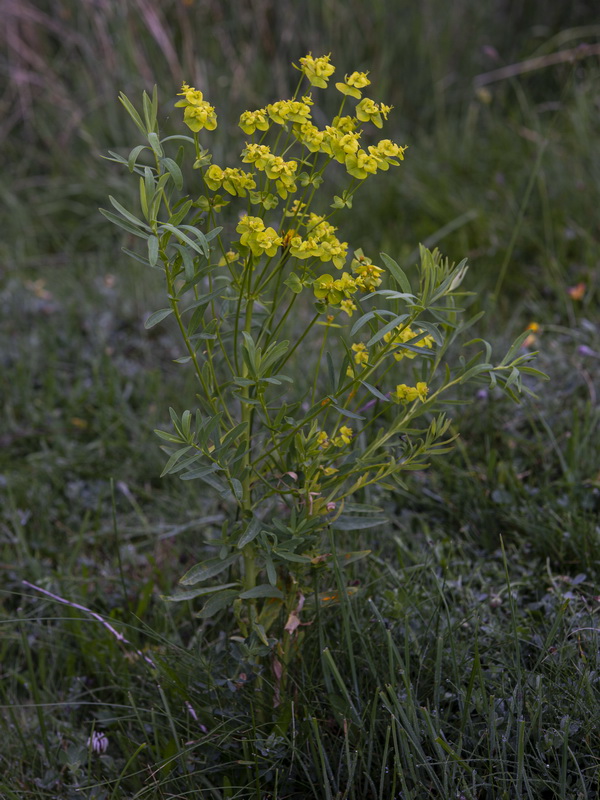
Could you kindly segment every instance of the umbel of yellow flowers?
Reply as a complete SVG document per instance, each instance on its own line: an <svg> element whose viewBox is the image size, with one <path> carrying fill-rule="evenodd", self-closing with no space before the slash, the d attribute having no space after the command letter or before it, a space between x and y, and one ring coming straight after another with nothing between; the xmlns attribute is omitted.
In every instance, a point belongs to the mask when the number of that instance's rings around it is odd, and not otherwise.
<svg viewBox="0 0 600 800"><path fill-rule="evenodd" d="M240 218L236 228L241 246L248 249L254 258L272 258L282 251L301 261L313 260L331 264L342 273L335 276L327 272L309 281L315 297L324 307L334 306L349 316L358 308L352 298L358 292L369 293L381 286L383 269L375 264L359 249L355 250L349 271L343 271L348 255L348 243L337 239L336 229L326 218L308 210L307 204L291 197L300 189L318 188L326 164L333 160L342 164L357 186L369 176L399 165L406 149L387 138L365 148L361 146L363 127L369 124L381 129L392 107L363 96L363 92L371 83L367 73L355 71L334 85L342 97L339 112L329 125L319 128L312 119L313 97L309 94L300 95L300 85L291 99L277 101L258 109L243 111L238 126L250 138L241 153L241 160L250 170L210 164L210 157L198 165L205 168L203 178L210 192L224 191L234 197L249 198L252 204L261 204L266 209L274 208L280 199L286 202L284 217L292 218L293 228L277 230L265 224L261 216L246 213ZM201 130L213 131L217 125L216 109L205 100L202 92L184 83L176 106L184 108L184 122L196 136ZM397 330L387 333L380 346L397 360L415 357L414 345L431 348L434 341L422 331L400 326ZM310 52L295 65L313 89L326 89L335 69L328 54L314 58ZM398 402L424 401L429 390L423 382L413 387L400 384L392 397ZM362 342L351 345L355 364L347 369L348 377L354 377L369 366L370 353ZM282 128L287 134L284 155L274 152L264 140L272 127ZM341 433L330 442L339 447L350 441L351 429L342 427ZM353 113L344 113L346 103L356 101ZM322 431L321 446L331 441ZM291 158L295 145L301 151ZM321 153L324 157L320 166L318 162Z"/></svg>

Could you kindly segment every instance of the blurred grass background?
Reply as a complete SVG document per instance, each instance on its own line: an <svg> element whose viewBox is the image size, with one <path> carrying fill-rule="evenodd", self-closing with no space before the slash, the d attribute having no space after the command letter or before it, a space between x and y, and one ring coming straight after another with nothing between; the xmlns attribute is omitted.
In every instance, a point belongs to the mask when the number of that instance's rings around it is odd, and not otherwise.
<svg viewBox="0 0 600 800"><path fill-rule="evenodd" d="M0 620L6 633L0 645L0 722L8 745L0 754L0 786L6 797L171 797L205 787L207 797L355 797L595 797L598 789L597 674L600 478L599 418L600 330L598 315L600 171L600 15L596 1L417 2L338 0L3 0L0 34L0 198L3 224L0 245L0 350L2 417L0 432ZM368 69L379 99L394 106L385 134L409 147L404 165L359 192L345 232L351 244L374 255L382 250L410 266L418 243L437 244L454 261L468 255L474 307L488 311L476 332L501 346L534 321L541 368L551 375L538 400L517 408L483 393L453 415L462 439L454 454L413 479L406 495L390 499L391 529L352 545L376 551L365 573L356 573L370 599L309 631L297 698L305 714L293 740L257 732L248 699L235 680L244 656L205 643L229 622L221 617L200 630L192 607L166 608L157 595L169 590L220 521L219 510L195 486L159 477L163 460L152 430L166 424L168 406L194 394L190 381L170 360L178 353L168 329L143 330L143 317L162 304L160 280L120 253L125 240L97 212L108 196L132 197L131 180L102 156L134 144L135 131L116 99L121 90L134 100L157 83L165 133L179 125L172 104L183 79L201 88L219 112L218 164L236 156L238 114L290 94L297 78L290 65L307 52L330 53L339 73ZM160 664L161 687L96 624L23 588L23 578L107 615L138 648L149 647ZM86 743L93 723L111 737L111 750L92 764ZM356 678L341 688L321 654L328 643L342 673ZM344 722L359 713L364 737ZM144 743L143 762L128 762Z"/></svg>

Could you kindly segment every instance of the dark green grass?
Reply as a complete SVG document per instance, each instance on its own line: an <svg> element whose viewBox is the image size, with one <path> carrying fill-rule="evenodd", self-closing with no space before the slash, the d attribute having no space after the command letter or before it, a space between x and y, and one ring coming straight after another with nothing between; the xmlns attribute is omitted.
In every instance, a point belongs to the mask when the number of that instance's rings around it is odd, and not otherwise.
<svg viewBox="0 0 600 800"><path fill-rule="evenodd" d="M600 573L598 415L600 341L595 280L598 259L597 58L590 57L487 85L489 96L474 92L474 77L495 67L598 39L597 21L587 4L459 4L405 8L400 26L394 4L375 3L366 18L363 3L307 3L301 26L295 3L228 3L8 3L0 67L9 81L0 136L7 167L0 182L6 217L0 249L0 354L3 419L0 435L0 796L8 798L158 798L369 798L566 799L598 797L598 578ZM502 348L531 321L539 323L540 366L552 377L535 400L517 408L489 393L462 397L452 416L461 437L453 454L412 477L404 494L363 498L384 505L391 524L385 529L339 536L341 549L373 549L373 556L343 576L361 588L353 603L327 609L302 631L301 658L291 677L293 713L288 725L266 723L255 675L226 614L201 622L195 605L162 602L188 566L200 560L221 527L222 508L193 483L158 478L164 461L152 429L168 425L168 405L193 405L194 384L171 360L180 354L169 326L143 331L143 318L163 304L158 273L144 271L119 253L123 243L96 212L108 193L126 199L129 183L100 155L128 145L133 135L115 98L158 84L165 118L182 78L203 86L219 107L221 135L231 131L238 112L291 92L289 62L308 52L331 52L339 72L370 68L379 98L396 106L385 134L411 145L399 176L356 198L349 240L374 255L382 249L409 266L419 240L437 244L454 260L470 255L473 310L489 312L476 331ZM109 737L107 753L97 756L87 745L94 730ZM239 140L223 136L218 161L239 150ZM120 642L93 614L99 615L129 642ZM581 281L587 288L580 300L567 292ZM152 12L166 29L166 41L152 23Z"/></svg>

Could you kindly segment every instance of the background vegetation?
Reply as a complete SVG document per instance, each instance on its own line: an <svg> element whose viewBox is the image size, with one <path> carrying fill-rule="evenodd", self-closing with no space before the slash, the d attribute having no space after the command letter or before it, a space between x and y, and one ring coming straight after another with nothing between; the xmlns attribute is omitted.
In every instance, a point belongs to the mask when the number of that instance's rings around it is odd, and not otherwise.
<svg viewBox="0 0 600 800"><path fill-rule="evenodd" d="M594 798L600 792L598 663L600 527L598 262L600 22L595 2L443 2L240 0L4 0L1 31L0 172L3 224L0 246L0 350L3 423L0 432L0 709L0 795L7 798L438 798ZM186 566L201 559L222 519L219 506L190 483L158 478L164 462L152 429L168 425L168 406L194 390L172 360L175 343L167 326L144 332L143 320L156 306L159 281L120 253L124 242L96 211L109 194L126 198L130 181L101 156L130 142L133 131L116 98L121 90L134 99L157 82L166 126L182 79L202 88L218 109L221 133L233 128L240 111L289 94L290 64L307 52L330 53L340 73L369 69L383 101L395 106L385 135L410 146L403 167L355 200L348 239L370 253L385 251L409 268L419 241L437 245L454 260L469 256L473 308L487 311L476 332L503 345L534 321L540 365L551 377L535 401L515 407L487 392L461 399L453 419L462 439L453 454L413 478L405 495L380 497L392 522L384 529L346 534L352 549L373 549L373 557L349 576L361 588L352 604L326 610L304 632L293 723L285 731L259 725L252 681L226 616L200 622L194 605L161 602ZM94 731L107 735L107 752L98 755L87 744ZM119 643L104 621L128 641Z"/></svg>

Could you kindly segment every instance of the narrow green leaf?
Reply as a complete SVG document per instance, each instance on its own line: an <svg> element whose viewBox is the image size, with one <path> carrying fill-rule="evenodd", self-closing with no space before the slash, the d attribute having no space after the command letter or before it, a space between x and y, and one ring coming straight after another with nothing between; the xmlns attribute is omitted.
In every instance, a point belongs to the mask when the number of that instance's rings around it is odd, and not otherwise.
<svg viewBox="0 0 600 800"><path fill-rule="evenodd" d="M388 333L395 329L399 325L407 318L406 314L396 317L376 332L367 343L367 347L371 347L371 346L379 341Z"/></svg>
<svg viewBox="0 0 600 800"><path fill-rule="evenodd" d="M123 247L121 249L123 253L146 266L150 266L148 259L128 249Z"/></svg>
<svg viewBox="0 0 600 800"><path fill-rule="evenodd" d="M460 377L460 383L463 383L476 376L482 373L492 371L494 366L490 363L483 363L470 368Z"/></svg>
<svg viewBox="0 0 600 800"><path fill-rule="evenodd" d="M144 326L147 330L151 328L160 322L168 316L173 313L173 308L165 308L157 311L150 315L145 321Z"/></svg>
<svg viewBox="0 0 600 800"><path fill-rule="evenodd" d="M176 227L185 217L188 213L192 205L193 200L189 199L169 218L168 223Z"/></svg>
<svg viewBox="0 0 600 800"><path fill-rule="evenodd" d="M99 210L101 214L111 222L137 237L144 239L148 239L148 234L140 230L111 212L101 208Z"/></svg>
<svg viewBox="0 0 600 800"><path fill-rule="evenodd" d="M278 588L269 584L262 584L254 587L241 593L239 596L241 599L264 598L272 598L283 599L284 596L282 591Z"/></svg>
<svg viewBox="0 0 600 800"><path fill-rule="evenodd" d="M219 235L223 229L223 226L219 226L205 234L205 238L208 243L210 241Z"/></svg>
<svg viewBox="0 0 600 800"><path fill-rule="evenodd" d="M349 531L356 530L362 530L371 528L386 524L388 521L386 517L364 516L358 516L343 514L332 523L332 527L339 530Z"/></svg>
<svg viewBox="0 0 600 800"><path fill-rule="evenodd" d="M143 135L147 135L147 130L143 123L141 118L139 114L134 107L125 94L121 92L119 95L119 99L122 104L126 109L128 113L136 125Z"/></svg>
<svg viewBox="0 0 600 800"><path fill-rule="evenodd" d="M202 596L229 589L238 585L237 583L229 583L227 584L204 587L198 587L191 589L179 591L172 595L160 595L162 600L168 602L177 602L188 601L200 596Z"/></svg>
<svg viewBox="0 0 600 800"><path fill-rule="evenodd" d="M524 341L531 332L530 330L525 330L520 334L510 347L510 348L500 363L500 367L509 364L510 362L519 351Z"/></svg>
<svg viewBox="0 0 600 800"><path fill-rule="evenodd" d="M237 548L241 549L254 540L258 536L262 529L263 525L262 521L256 516L254 514L248 526L237 542Z"/></svg>
<svg viewBox="0 0 600 800"><path fill-rule="evenodd" d="M229 589L215 594L209 598L197 616L204 619L209 618L224 608L230 605L234 599L238 596L238 589Z"/></svg>
<svg viewBox="0 0 600 800"><path fill-rule="evenodd" d="M385 395L379 390L375 387L365 381L360 380L360 383L372 394L381 401L386 402L390 402L390 398Z"/></svg>
<svg viewBox="0 0 600 800"><path fill-rule="evenodd" d="M247 438L248 423L246 422L239 423L224 436L221 442L221 447L224 448L228 447L235 440L240 437Z"/></svg>
<svg viewBox="0 0 600 800"><path fill-rule="evenodd" d="M148 231L151 230L149 226L130 212L125 208L113 197L109 194L109 200L115 209L132 224L143 228Z"/></svg>
<svg viewBox="0 0 600 800"><path fill-rule="evenodd" d="M167 432L159 430L160 429L155 429L154 432L158 437L171 443L177 444L181 444L182 441L180 436Z"/></svg>
<svg viewBox="0 0 600 800"><path fill-rule="evenodd" d="M204 255L207 259L209 255L209 251L207 246L202 247L195 242L178 228L168 223L162 223L160 227L171 232L181 241L185 243L201 255Z"/></svg>
<svg viewBox="0 0 600 800"><path fill-rule="evenodd" d="M195 234L200 245L204 250L207 257L209 253L208 240L204 232L196 227L189 225L181 225L180 228L184 229L190 233Z"/></svg>
<svg viewBox="0 0 600 800"><path fill-rule="evenodd" d="M132 149L128 157L127 161L128 167L130 172L133 173L136 165L137 158L141 152L148 148L144 145L138 145Z"/></svg>
<svg viewBox="0 0 600 800"><path fill-rule="evenodd" d="M382 260L394 279L403 291L410 294L412 291L411 285L405 273L399 265L391 257L384 253L380 253Z"/></svg>
<svg viewBox="0 0 600 800"><path fill-rule="evenodd" d="M222 572L234 564L240 558L240 554L236 553L225 558L226 559L214 558L197 564L190 569L179 581L180 584L187 586L202 582Z"/></svg>
<svg viewBox="0 0 600 800"><path fill-rule="evenodd" d="M360 420L364 420L365 417L338 406L339 405L332 404L330 407L343 416L353 419Z"/></svg>
<svg viewBox="0 0 600 800"><path fill-rule="evenodd" d="M190 450L190 446L188 445L178 450L170 456L160 476L161 478L170 472L171 468L182 458L182 456Z"/></svg>
<svg viewBox="0 0 600 800"><path fill-rule="evenodd" d="M156 266L158 262L159 254L159 241L157 237L152 235L147 239L149 258L149 262L151 266Z"/></svg>
<svg viewBox="0 0 600 800"><path fill-rule="evenodd" d="M385 309L374 309L361 316L353 325L350 332L351 336L354 336L369 320L378 316L396 316L393 311Z"/></svg>
<svg viewBox="0 0 600 800"><path fill-rule="evenodd" d="M189 471L180 477L182 480L186 480L203 479L216 471L214 465L205 465Z"/></svg>
<svg viewBox="0 0 600 800"><path fill-rule="evenodd" d="M272 552L284 560L296 563L309 563L312 559L308 556L300 555L287 550L278 548L276 547L272 547Z"/></svg>
<svg viewBox="0 0 600 800"><path fill-rule="evenodd" d="M231 478L231 484L235 498L237 499L240 504L243 500L243 487L241 482L236 478Z"/></svg>
<svg viewBox="0 0 600 800"><path fill-rule="evenodd" d="M155 154L159 159L164 156L164 152L161 145L157 134L152 130L148 135L148 141L152 149Z"/></svg>
<svg viewBox="0 0 600 800"><path fill-rule="evenodd" d="M180 168L176 162L172 159L164 156L160 161L162 165L170 174L177 189L180 190L183 188L183 176Z"/></svg>

